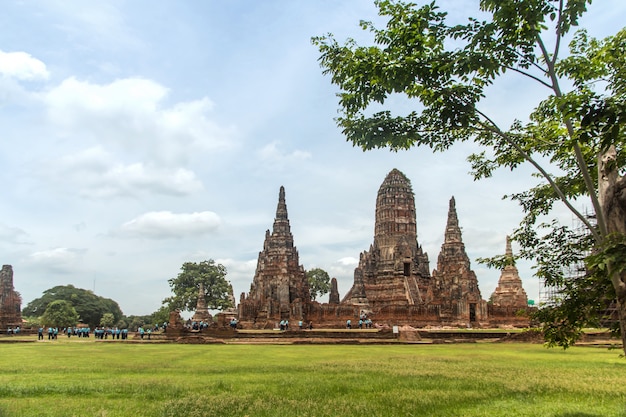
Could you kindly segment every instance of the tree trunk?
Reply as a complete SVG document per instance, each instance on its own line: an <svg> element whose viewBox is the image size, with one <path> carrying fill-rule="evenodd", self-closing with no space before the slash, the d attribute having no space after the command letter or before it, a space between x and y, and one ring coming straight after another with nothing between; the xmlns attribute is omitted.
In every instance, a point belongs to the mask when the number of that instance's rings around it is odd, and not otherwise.
<svg viewBox="0 0 626 417"><path fill-rule="evenodd" d="M625 294L622 294L621 298L618 294L617 301L618 315L620 322L621 340L624 353L626 354L626 298ZM622 276L622 283L624 280L624 276Z"/></svg>
<svg viewBox="0 0 626 417"><path fill-rule="evenodd" d="M626 235L626 177L619 176L617 169L615 148L611 147L604 153L600 155L598 166L598 189L599 199L606 225L606 233ZM619 318L623 352L624 351L626 355L626 272L621 273L613 273L610 278L616 293L616 298Z"/></svg>

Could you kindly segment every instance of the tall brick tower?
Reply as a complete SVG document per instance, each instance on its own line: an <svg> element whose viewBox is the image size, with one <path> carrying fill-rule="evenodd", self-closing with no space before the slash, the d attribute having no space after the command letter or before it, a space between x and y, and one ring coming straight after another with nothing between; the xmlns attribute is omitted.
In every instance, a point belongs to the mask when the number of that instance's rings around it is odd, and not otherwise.
<svg viewBox="0 0 626 417"><path fill-rule="evenodd" d="M14 290L13 279L13 270L11 265L3 265L0 271L0 328L5 329L10 326L13 327L22 325L21 306L21 296Z"/></svg>
<svg viewBox="0 0 626 417"><path fill-rule="evenodd" d="M299 264L299 257L290 228L285 197L284 187L280 186L279 198L272 231L266 231L263 249L259 254L255 275L248 295L242 294L241 301L239 305L239 320L245 322L252 322L258 327L273 326L274 322L282 319L297 320L305 320L311 300L308 283L303 266Z"/></svg>
<svg viewBox="0 0 626 417"><path fill-rule="evenodd" d="M449 209L444 239L438 259L437 269L433 271L433 283L432 290L433 298L430 303L441 305L441 316L443 320L462 321L471 323L479 321L487 317L486 303L481 296L476 275L471 269L470 261L465 250L465 246L462 240L462 234L458 219L454 196L449 201Z"/></svg>
<svg viewBox="0 0 626 417"><path fill-rule="evenodd" d="M359 264L354 273L354 285L341 302L348 304L361 305L364 310L393 305L406 306L422 303L422 291L426 291L430 280L428 256L423 251L417 240L415 201L410 181L404 174L395 168L386 177L379 189L376 202L374 241L369 250L361 253Z"/></svg>

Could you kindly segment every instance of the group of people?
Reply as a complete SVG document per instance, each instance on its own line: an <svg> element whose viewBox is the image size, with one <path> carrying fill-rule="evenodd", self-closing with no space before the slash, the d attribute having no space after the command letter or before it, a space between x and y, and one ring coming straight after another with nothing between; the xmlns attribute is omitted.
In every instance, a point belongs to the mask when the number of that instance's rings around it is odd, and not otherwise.
<svg viewBox="0 0 626 417"><path fill-rule="evenodd" d="M299 320L298 323L298 328L299 330L303 330L308 327L309 331L313 329L313 325L312 321L309 321L307 325L302 321L304 320ZM279 328L281 331L285 331L289 330L289 320L285 319L279 322Z"/></svg>
<svg viewBox="0 0 626 417"><path fill-rule="evenodd" d="M67 335L69 339L72 335L78 337L89 337L91 331L89 327L82 328L72 327L68 327L64 328L59 331L59 327L48 327L47 330L48 340L52 340L57 339L60 332ZM38 340L44 340L44 333L46 330L42 327L38 327Z"/></svg>
<svg viewBox="0 0 626 417"><path fill-rule="evenodd" d="M117 327L112 328L106 327L96 327L94 330L94 337L97 339L108 339L109 335L113 339L117 339L126 340L128 337L128 328L121 329Z"/></svg>
<svg viewBox="0 0 626 417"><path fill-rule="evenodd" d="M48 340L57 340L59 333L64 334L69 338L73 336L80 338L89 338L92 332L89 327L70 327L72 326L60 329L57 327L48 327L47 330L43 327L38 327L38 340L43 340L46 333ZM118 327L96 327L93 332L95 339L109 339L107 338L124 340L128 339L128 329L126 328L122 329ZM149 338L153 328L149 328L146 332L143 327L139 327L138 332L142 338L147 333Z"/></svg>
<svg viewBox="0 0 626 417"><path fill-rule="evenodd" d="M201 331L207 329L210 325L210 323L203 321L196 321L188 320L186 324L186 327L192 330L199 331Z"/></svg>
<svg viewBox="0 0 626 417"><path fill-rule="evenodd" d="M362 330L364 326L366 329L370 329L373 327L373 323L371 319L367 317L366 313L362 312L360 315L358 323L358 328ZM346 322L346 328L348 329L352 329L352 322L349 318Z"/></svg>
<svg viewBox="0 0 626 417"><path fill-rule="evenodd" d="M14 328L13 329L10 325L7 329L7 335L15 335L19 334L21 330L20 327L21 326L17 326Z"/></svg>

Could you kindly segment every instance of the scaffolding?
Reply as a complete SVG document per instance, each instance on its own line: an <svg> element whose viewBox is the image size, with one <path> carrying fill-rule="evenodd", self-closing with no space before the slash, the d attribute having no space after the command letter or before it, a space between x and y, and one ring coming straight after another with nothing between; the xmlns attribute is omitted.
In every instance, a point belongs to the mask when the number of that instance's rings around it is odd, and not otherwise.
<svg viewBox="0 0 626 417"><path fill-rule="evenodd" d="M540 306L554 306L559 304L562 296L563 286L553 285L549 285L542 279L540 279L539 288L539 298ZM565 281L583 277L586 273L586 269L583 261L581 260L577 262L567 265L562 265L563 274ZM572 216L572 228L578 236L588 233L579 218ZM585 209L585 216L595 228L595 214L591 214Z"/></svg>
<svg viewBox="0 0 626 417"><path fill-rule="evenodd" d="M547 285L545 280L540 280L539 293L540 306L556 306L561 302L563 286ZM583 260L567 265L563 265L563 274L566 281L584 277L588 272ZM606 308L602 313L599 321L602 327L610 327L619 320L616 301L608 302ZM580 236L588 232L582 222L577 217L573 217L572 222L572 228L576 231L576 235ZM590 213L585 209L585 216L592 226L596 227L596 218L595 213ZM589 254L585 252L585 256Z"/></svg>

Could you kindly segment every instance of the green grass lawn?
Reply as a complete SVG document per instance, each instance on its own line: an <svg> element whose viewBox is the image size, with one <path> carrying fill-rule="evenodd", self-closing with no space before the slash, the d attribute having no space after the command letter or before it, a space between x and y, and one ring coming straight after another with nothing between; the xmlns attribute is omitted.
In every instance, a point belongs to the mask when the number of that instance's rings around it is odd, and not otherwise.
<svg viewBox="0 0 626 417"><path fill-rule="evenodd" d="M493 416L626 417L626 360L619 356L620 351L578 347L565 351L528 344L384 345L198 345L109 343L62 339L56 342L0 344L0 416L199 416Z"/></svg>

